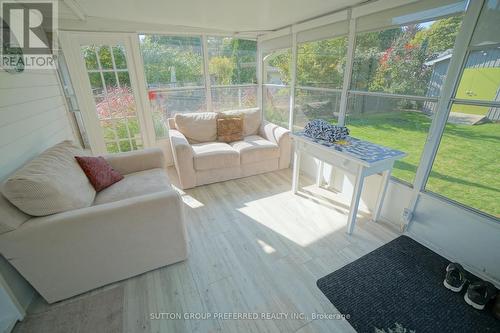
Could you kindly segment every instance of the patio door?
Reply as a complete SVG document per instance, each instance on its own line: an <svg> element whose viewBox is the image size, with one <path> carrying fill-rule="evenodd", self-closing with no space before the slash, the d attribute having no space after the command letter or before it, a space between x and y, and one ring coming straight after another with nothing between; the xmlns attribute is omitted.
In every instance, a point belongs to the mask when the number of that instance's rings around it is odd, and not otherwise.
<svg viewBox="0 0 500 333"><path fill-rule="evenodd" d="M137 150L149 145L148 134L144 109L139 90L140 85L137 81L137 65L134 60L131 38L130 34L72 33L68 32L61 35L61 40L79 103L93 153L111 153Z"/></svg>

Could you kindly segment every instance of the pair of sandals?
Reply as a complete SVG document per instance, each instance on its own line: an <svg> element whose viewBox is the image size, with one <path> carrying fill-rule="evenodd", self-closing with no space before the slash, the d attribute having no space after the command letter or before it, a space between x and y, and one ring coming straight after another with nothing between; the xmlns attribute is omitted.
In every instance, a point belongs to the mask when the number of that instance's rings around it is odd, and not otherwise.
<svg viewBox="0 0 500 333"><path fill-rule="evenodd" d="M479 310L483 310L488 302L496 297L497 290L492 283L486 281L478 280L480 281L470 282L464 297L465 302L474 308ZM466 276L466 272L460 264L456 263L450 263L446 269L446 276L443 283L446 288L454 292L461 292L468 281Z"/></svg>

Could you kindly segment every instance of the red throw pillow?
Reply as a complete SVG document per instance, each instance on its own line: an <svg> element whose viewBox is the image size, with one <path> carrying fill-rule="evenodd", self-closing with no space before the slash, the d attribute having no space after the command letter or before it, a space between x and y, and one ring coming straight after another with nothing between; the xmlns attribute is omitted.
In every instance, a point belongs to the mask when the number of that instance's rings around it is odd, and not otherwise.
<svg viewBox="0 0 500 333"><path fill-rule="evenodd" d="M114 170L105 159L101 156L95 157L79 156L75 156L75 158L96 191L98 192L125 178L121 174Z"/></svg>

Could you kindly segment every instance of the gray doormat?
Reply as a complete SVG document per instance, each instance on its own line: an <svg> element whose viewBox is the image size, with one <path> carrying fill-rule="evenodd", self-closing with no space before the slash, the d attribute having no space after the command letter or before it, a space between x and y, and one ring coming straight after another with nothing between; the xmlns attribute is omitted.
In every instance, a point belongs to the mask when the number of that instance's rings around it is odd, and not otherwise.
<svg viewBox="0 0 500 333"><path fill-rule="evenodd" d="M463 298L466 288L460 293L454 293L443 286L446 267L449 261L408 237L400 236L394 240L317 281L317 285L341 314L349 314L349 322L356 331L374 333L376 329L383 329L387 332L398 324L410 331L421 332L500 332L500 322L493 317L489 306L481 312L466 304ZM469 280L478 279L474 276L470 275Z"/></svg>
<svg viewBox="0 0 500 333"><path fill-rule="evenodd" d="M50 305L46 310L27 315L24 320L16 325L13 331L15 333L31 333L35 332L46 333L66 333L70 332L75 333L85 333L89 332L96 333L104 332L111 333L121 333L123 326L123 307L124 293L123 286L119 286L95 294L59 304Z"/></svg>

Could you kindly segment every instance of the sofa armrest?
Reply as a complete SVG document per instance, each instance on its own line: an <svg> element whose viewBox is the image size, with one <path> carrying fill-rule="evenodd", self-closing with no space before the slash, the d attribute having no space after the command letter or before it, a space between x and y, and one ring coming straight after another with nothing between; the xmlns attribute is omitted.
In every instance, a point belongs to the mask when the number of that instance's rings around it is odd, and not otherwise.
<svg viewBox="0 0 500 333"><path fill-rule="evenodd" d="M291 143L290 130L286 129L275 124L264 121L261 126L259 131L259 135L268 140L277 144L280 148L280 153L279 168L281 169L289 167L291 156Z"/></svg>
<svg viewBox="0 0 500 333"><path fill-rule="evenodd" d="M107 284L185 259L188 253L187 238L184 221L182 200L177 192L172 189L167 191L154 193L104 204L31 219L15 230L0 236L0 252L42 295L49 303Z"/></svg>
<svg viewBox="0 0 500 333"><path fill-rule="evenodd" d="M166 168L165 159L163 151L159 148L148 148L146 149L133 151L106 155L104 157L111 167L122 174L129 174L135 172L158 168Z"/></svg>
<svg viewBox="0 0 500 333"><path fill-rule="evenodd" d="M193 150L190 144L187 140L185 136L179 131L174 129L169 129L169 137L173 155L174 163L180 183L181 189L186 189L191 188L196 186L196 173L194 167L194 159Z"/></svg>

